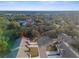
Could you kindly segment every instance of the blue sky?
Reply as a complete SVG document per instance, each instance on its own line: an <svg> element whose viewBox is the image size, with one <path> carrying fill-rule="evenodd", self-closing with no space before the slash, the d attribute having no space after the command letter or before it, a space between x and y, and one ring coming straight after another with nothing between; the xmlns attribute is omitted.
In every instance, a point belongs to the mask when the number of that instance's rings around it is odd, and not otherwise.
<svg viewBox="0 0 79 59"><path fill-rule="evenodd" d="M24 11L22 10L26 11L24 10L28 11L32 11L30 10L35 11L58 11L63 10L61 11L68 10L79 10L79 2L78 1L74 2L76 1L71 2L73 1L68 2L70 1L60 1L62 2L58 1L0 1L0 10L15 10Z"/></svg>

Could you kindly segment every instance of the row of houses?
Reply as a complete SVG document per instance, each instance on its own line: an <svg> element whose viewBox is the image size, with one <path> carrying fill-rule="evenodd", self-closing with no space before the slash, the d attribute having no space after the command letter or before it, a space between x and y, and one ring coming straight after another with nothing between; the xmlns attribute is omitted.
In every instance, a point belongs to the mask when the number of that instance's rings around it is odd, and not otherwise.
<svg viewBox="0 0 79 59"><path fill-rule="evenodd" d="M33 25L34 24L34 20L33 20L29 18L28 19L22 20L19 21L20 25L26 26L29 25Z"/></svg>

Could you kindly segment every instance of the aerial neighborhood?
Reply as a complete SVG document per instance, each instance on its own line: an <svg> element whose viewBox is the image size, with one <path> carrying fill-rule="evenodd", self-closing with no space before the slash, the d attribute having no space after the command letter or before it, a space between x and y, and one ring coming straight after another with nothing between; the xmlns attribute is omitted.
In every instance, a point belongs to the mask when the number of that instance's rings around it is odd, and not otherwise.
<svg viewBox="0 0 79 59"><path fill-rule="evenodd" d="M0 15L0 57L3 58L78 58L79 56L79 44L78 46L79 40L79 17L78 19L79 15L79 12L75 11L74 12L70 11L42 11L38 12L34 11L30 11L30 13L27 11L0 11L1 12Z"/></svg>

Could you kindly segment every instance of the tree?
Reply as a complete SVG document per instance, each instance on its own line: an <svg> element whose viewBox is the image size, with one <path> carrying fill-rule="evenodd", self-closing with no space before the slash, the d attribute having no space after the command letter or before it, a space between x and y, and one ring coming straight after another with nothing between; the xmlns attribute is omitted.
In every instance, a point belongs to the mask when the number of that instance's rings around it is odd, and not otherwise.
<svg viewBox="0 0 79 59"><path fill-rule="evenodd" d="M3 40L5 39L0 39L0 53L3 53L8 50L8 45L7 41Z"/></svg>
<svg viewBox="0 0 79 59"><path fill-rule="evenodd" d="M7 29L19 29L20 28L20 24L19 23L15 21L11 21L7 26Z"/></svg>

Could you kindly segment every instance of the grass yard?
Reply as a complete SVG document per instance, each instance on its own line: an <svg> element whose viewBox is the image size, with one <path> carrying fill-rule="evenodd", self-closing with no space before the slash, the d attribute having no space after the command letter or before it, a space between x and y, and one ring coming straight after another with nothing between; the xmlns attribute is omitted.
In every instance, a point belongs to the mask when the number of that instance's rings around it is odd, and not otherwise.
<svg viewBox="0 0 79 59"><path fill-rule="evenodd" d="M37 57L39 55L38 52L38 48L36 47L30 47L30 51L31 57Z"/></svg>

